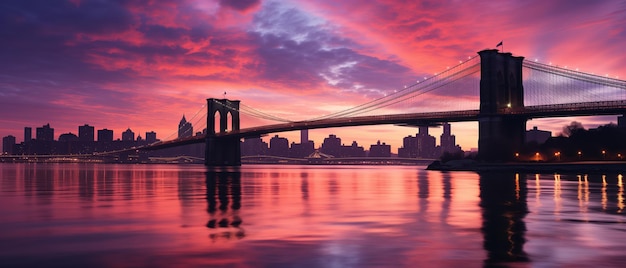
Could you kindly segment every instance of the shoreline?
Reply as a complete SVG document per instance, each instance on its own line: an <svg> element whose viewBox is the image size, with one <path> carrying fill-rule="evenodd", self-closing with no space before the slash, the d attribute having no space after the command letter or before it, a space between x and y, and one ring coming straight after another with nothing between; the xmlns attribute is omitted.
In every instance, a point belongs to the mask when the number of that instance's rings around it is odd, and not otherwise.
<svg viewBox="0 0 626 268"><path fill-rule="evenodd" d="M459 160L457 161L450 161L442 164L436 161L427 166L426 170L451 171L463 171L486 172L498 172L511 171L520 172L543 173L573 173L580 172L589 173L626 172L626 161L580 161L576 162L522 163L515 162L503 163L482 163L469 160Z"/></svg>

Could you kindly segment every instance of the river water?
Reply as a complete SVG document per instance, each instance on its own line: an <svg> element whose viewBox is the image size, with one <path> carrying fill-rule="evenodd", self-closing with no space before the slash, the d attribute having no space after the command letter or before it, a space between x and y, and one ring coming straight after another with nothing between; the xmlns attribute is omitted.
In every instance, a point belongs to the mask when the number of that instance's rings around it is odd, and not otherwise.
<svg viewBox="0 0 626 268"><path fill-rule="evenodd" d="M209 172L202 165L125 165L103 164L0 164L0 266L5 267L434 267L476 267L496 265L516 267L626 267L626 220L623 174L537 174L450 172L426 171L421 167L391 166L306 166L250 165L231 172Z"/></svg>

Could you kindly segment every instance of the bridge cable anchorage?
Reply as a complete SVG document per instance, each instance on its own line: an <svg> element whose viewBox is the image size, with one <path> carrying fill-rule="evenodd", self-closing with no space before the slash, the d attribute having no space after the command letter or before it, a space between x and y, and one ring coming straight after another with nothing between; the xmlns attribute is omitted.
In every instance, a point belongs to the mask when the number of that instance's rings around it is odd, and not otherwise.
<svg viewBox="0 0 626 268"><path fill-rule="evenodd" d="M473 68L478 67L481 63L476 63L460 70L458 68L466 64L479 56L475 56L469 60L455 66L435 76L428 78L423 82L419 83L415 83L391 94L351 108L309 120L308 121L345 117L351 115L356 115L382 108L431 91L442 87L481 70L478 69L474 71ZM462 74L467 71L471 72L467 74ZM461 75L461 77L453 79L455 77ZM442 76L445 74L449 74L446 76Z"/></svg>

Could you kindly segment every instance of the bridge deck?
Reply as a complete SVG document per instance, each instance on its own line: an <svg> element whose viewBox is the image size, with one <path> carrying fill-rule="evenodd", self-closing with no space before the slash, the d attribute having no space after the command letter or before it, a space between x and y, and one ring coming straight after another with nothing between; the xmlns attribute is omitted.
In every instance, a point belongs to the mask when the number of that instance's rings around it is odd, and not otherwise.
<svg viewBox="0 0 626 268"><path fill-rule="evenodd" d="M235 138L256 137L271 133L308 129L314 129L336 127L357 126L391 124L400 125L434 125L446 122L460 122L477 121L481 115L478 110L465 110L459 111L400 114L353 117L294 122L246 128L231 132L217 133L216 137L231 137ZM522 108L511 108L501 109L498 114L524 117L528 119L536 118L576 116L611 115L626 114L626 101L605 101L599 102L527 106ZM205 134L176 140L162 142L138 149L152 150L205 142Z"/></svg>

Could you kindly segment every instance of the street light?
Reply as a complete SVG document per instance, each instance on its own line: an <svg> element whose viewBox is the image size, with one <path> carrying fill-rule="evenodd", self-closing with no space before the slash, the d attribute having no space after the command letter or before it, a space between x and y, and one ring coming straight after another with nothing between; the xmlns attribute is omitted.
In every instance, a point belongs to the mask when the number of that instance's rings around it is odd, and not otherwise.
<svg viewBox="0 0 626 268"><path fill-rule="evenodd" d="M580 151L577 152L579 159L580 160L582 156L582 152Z"/></svg>
<svg viewBox="0 0 626 268"><path fill-rule="evenodd" d="M606 159L605 155L606 157L606 151L604 150L602 150L603 159L605 160Z"/></svg>

